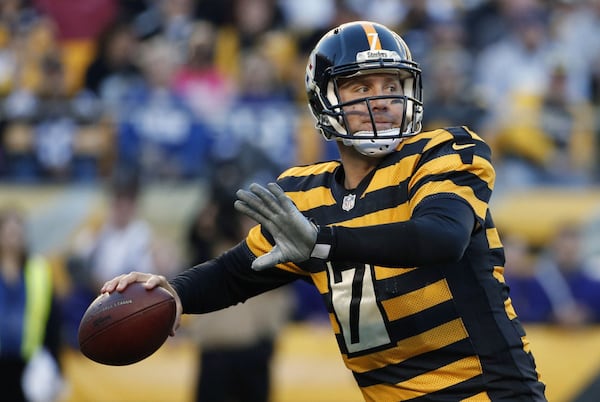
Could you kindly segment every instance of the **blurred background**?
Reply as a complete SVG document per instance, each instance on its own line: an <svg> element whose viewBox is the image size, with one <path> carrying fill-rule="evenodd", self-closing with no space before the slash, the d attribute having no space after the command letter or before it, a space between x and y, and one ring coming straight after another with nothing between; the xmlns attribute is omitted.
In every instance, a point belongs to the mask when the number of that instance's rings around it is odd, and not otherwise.
<svg viewBox="0 0 600 402"><path fill-rule="evenodd" d="M364 18L382 23L402 34L423 70L425 130L466 124L492 146L497 178L491 209L507 250L506 278L517 313L524 323L550 401L600 401L600 69L600 0L83 0L1 0L0 5L0 209L20 215L25 235L21 244L13 244L15 225L0 223L0 254L9 255L10 248L43 258L50 268L53 290L51 339L45 346L52 360L35 359L36 381L23 382L30 401L58 401L358 401L362 398L343 365L317 292L300 283L212 317L186 317L181 330L155 355L136 365L116 368L98 365L84 358L77 350L77 330L80 318L105 279L133 269L170 276L216 255L241 240L249 224L231 208L235 190L253 181L266 183L288 166L338 157L336 149L317 134L305 100L304 77L307 55L323 33L340 23ZM11 310L6 296L1 312ZM0 363L9 354L0 348Z"/></svg>

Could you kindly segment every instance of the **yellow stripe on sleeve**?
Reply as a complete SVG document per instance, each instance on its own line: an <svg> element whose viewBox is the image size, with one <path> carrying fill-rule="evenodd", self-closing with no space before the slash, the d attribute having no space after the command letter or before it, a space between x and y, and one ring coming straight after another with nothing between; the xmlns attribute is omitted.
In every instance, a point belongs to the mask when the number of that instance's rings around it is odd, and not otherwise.
<svg viewBox="0 0 600 402"><path fill-rule="evenodd" d="M462 171L466 171L470 172L486 182L489 188L493 189L495 178L495 172L493 167L487 159L474 155L472 164L464 164L458 154L450 154L448 155L439 157L429 161L422 166L411 178L410 187L414 186L418 181L431 174L435 174L439 172Z"/></svg>
<svg viewBox="0 0 600 402"><path fill-rule="evenodd" d="M494 278L498 280L499 282L504 283L505 283L504 272L504 267L500 266L494 266L493 272L492 273Z"/></svg>
<svg viewBox="0 0 600 402"><path fill-rule="evenodd" d="M450 180L446 180L438 182L430 182L421 186L412 201L412 207L413 209L426 197L432 194L443 193L450 193L455 194L462 198L473 208L476 215L483 220L485 219L488 206L486 202L480 200L476 197L472 188L467 186L458 186Z"/></svg>
<svg viewBox="0 0 600 402"><path fill-rule="evenodd" d="M497 228L493 227L495 228L490 228L486 230L486 235L488 242L490 248L501 248L502 244L498 233Z"/></svg>

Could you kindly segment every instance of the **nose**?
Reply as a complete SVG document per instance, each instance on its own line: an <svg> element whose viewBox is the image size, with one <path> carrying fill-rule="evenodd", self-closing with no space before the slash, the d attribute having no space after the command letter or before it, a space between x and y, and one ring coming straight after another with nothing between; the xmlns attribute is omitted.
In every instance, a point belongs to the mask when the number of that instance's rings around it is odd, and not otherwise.
<svg viewBox="0 0 600 402"><path fill-rule="evenodd" d="M372 110L381 111L387 111L389 107L390 103L390 99L382 98L380 99L374 99L370 100Z"/></svg>

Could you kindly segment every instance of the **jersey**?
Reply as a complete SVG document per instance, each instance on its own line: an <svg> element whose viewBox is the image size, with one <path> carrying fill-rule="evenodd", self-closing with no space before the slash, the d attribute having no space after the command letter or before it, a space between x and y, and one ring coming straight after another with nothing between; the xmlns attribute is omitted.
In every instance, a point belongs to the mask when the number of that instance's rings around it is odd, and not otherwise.
<svg viewBox="0 0 600 402"><path fill-rule="evenodd" d="M421 133L403 140L395 152L381 159L380 164L354 189L348 192L343 185L343 168L338 160L291 168L280 175L278 182L302 213L318 225L337 229L337 240L327 261L313 258L305 262L280 264L269 270L254 273L249 267L252 259L271 250L274 240L259 225L252 229L241 247L219 259L223 269L211 269L220 263L212 263L172 282L182 300L185 312L208 312L301 277L308 277L322 294L341 354L367 401L471 400L544 401L544 385L540 381L525 333L512 306L503 277L504 252L488 206L495 179L490 150L483 140L466 128L458 127ZM427 217L438 210L451 222L454 210L459 217L457 224L445 223L444 219L423 231L417 222ZM462 236L459 252L451 241ZM461 227L461 221L469 221L469 226ZM201 272L204 278L191 279Z"/></svg>
<svg viewBox="0 0 600 402"><path fill-rule="evenodd" d="M325 300L338 344L346 365L353 372L366 400L379 401L411 400L439 394L450 400L473 398L480 400L510 398L510 392L533 395L542 393L524 331L516 318L502 277L503 255L501 243L488 208L494 177L488 148L480 138L462 127L423 133L404 140L397 152L384 159L377 169L353 191L346 191L335 176L340 173L340 163L336 161L289 169L281 175L278 182L303 213L318 224L351 227L381 225L410 220L417 208L432 197L464 200L471 208L478 223L468 247L459 261L445 264L411 267L388 267L350 261L324 261L319 268L314 260L309 268L290 264L280 265L279 268L301 273L309 270L313 281ZM272 247L259 230L253 230L247 241L251 250L260 255ZM429 252L435 253L435 244Z"/></svg>

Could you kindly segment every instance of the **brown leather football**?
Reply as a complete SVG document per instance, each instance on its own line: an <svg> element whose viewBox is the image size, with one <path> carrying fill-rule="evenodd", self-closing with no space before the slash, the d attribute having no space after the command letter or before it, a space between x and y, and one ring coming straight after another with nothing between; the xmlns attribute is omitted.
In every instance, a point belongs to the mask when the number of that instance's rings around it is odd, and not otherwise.
<svg viewBox="0 0 600 402"><path fill-rule="evenodd" d="M84 314L79 326L78 337L81 352L90 359L102 364L118 366L126 365L138 362L148 357L161 347L169 335L173 326L176 314L176 304L172 295L165 289L158 287L148 291L141 283L132 283L122 292L104 293L97 297L90 305Z"/></svg>

